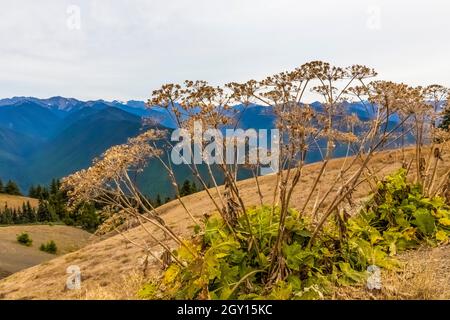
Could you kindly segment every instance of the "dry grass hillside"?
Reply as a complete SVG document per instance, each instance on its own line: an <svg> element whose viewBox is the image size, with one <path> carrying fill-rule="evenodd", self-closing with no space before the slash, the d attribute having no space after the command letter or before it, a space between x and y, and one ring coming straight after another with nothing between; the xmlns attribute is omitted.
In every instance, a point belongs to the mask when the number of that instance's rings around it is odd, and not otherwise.
<svg viewBox="0 0 450 320"><path fill-rule="evenodd" d="M402 263L400 270L392 271L382 270L382 290L378 291L374 290L370 291L363 285L341 288L336 288L332 298L337 299L401 299L424 300L437 300L450 299L450 245L434 248L421 248L418 250L410 251L400 255L399 259Z"/></svg>
<svg viewBox="0 0 450 320"><path fill-rule="evenodd" d="M16 196L5 194L0 194L0 208L4 208L6 204L9 208L21 208L23 203L30 202L31 206L33 207L37 207L38 205L38 199L20 196Z"/></svg>
<svg viewBox="0 0 450 320"><path fill-rule="evenodd" d="M133 299L143 280L143 251L129 243L122 235L115 235L104 240L90 244L77 251L57 258L14 274L0 281L0 297L6 299ZM192 231L191 221L177 201L173 201L159 208L160 213L169 225L179 234L188 237ZM405 254L405 259L416 264L413 268L419 273L429 271L427 265L432 260L428 259L428 253L432 256L436 255L437 262L428 266L431 268L440 267L443 261L448 260L450 248L428 250ZM400 167L400 152L395 150L377 154L370 169L380 177L390 173ZM186 203L192 213L199 217L211 212L213 209L204 191L186 197ZM80 267L82 275L82 288L78 290L66 290L65 286L67 277L66 268L71 265L76 265ZM259 204L259 200L253 179L239 182L244 200L247 206ZM271 203L271 197L275 182L275 176L265 176L260 179L262 192L267 202ZM321 188L326 189L326 180L334 179L342 164L343 159L335 159L330 163L324 176L324 182ZM399 287L383 293L387 296L396 298L391 292L405 290L400 287L408 284L395 279L395 275L389 275L384 284L386 289L398 285ZM333 298L346 298L353 294L353 298L373 298L373 294L362 289L357 292L337 291ZM306 167L303 176L303 182L307 184L312 183L320 164L311 164ZM140 226L127 231L125 235L130 240L146 237L146 233ZM296 190L293 196L292 206L297 207L306 195L301 185ZM366 197L369 191L368 185L361 183L354 195L358 199ZM435 286L442 281L448 287L450 283L449 279L437 276L427 282L427 286ZM159 266L150 262L147 272L147 277L160 271ZM421 281L418 274L404 276L411 277L415 280ZM155 236L163 238L162 234L155 230ZM447 293L439 296L449 298L447 289ZM146 226L152 231L152 225ZM406 298L399 293L398 297Z"/></svg>
<svg viewBox="0 0 450 320"><path fill-rule="evenodd" d="M81 248L91 239L92 235L87 232L77 228L59 225L19 225L15 226L8 226L0 227L0 279L13 273L47 261L54 258L54 255L40 251L39 247L42 243L46 243L51 240L55 241L58 248L57 255L63 255ZM33 241L32 246L28 247L20 244L16 241L16 236L23 232L27 232Z"/></svg>

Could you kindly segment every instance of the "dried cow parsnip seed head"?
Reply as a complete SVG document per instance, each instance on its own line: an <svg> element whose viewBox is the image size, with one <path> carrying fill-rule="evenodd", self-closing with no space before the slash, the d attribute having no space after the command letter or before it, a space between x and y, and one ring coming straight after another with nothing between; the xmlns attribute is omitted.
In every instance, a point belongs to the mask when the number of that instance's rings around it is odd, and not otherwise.
<svg viewBox="0 0 450 320"><path fill-rule="evenodd" d="M130 138L126 144L114 146L104 152L100 158L94 160L92 166L87 169L81 170L67 177L62 180L62 187L67 190L72 204L75 205L84 201L90 201L102 195L109 190L120 187L120 182L129 170L141 170L146 164L149 158L161 154L161 150L150 144L166 135L164 131L154 130L148 130L134 138Z"/></svg>

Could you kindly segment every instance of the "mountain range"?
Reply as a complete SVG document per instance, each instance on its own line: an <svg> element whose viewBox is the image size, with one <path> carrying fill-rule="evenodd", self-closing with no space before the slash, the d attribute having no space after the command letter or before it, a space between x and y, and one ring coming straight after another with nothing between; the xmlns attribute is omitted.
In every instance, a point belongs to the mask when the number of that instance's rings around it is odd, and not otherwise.
<svg viewBox="0 0 450 320"><path fill-rule="evenodd" d="M170 130L175 127L172 119L163 108L148 109L143 101L130 101L126 102L98 100L92 101L81 101L73 98L55 97L44 99L29 97L15 97L0 100L0 179L5 180L11 179L16 181L24 193L32 184L48 184L52 178L60 178L90 165L93 158L97 157L113 145L124 143L129 137L136 136L142 129L142 117L151 118L156 126ZM245 108L235 105L238 128L273 128L276 118L271 108L255 105ZM172 194L171 185L166 176L161 174L162 167L154 161L137 179L145 193L152 195L159 193L163 196ZM361 104L349 104L348 112L353 112L363 119L370 117ZM180 181L191 177L189 170L182 166L175 166L174 169ZM317 152L310 155L309 161L318 161L321 155ZM314 103L312 107L321 108L320 103Z"/></svg>

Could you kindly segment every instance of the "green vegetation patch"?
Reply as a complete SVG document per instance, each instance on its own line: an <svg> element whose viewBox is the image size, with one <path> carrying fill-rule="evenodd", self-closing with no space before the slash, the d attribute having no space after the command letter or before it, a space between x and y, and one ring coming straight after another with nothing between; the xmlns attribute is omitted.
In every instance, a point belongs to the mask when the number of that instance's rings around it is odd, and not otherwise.
<svg viewBox="0 0 450 320"><path fill-rule="evenodd" d="M46 252L52 254L56 254L57 252L57 248L56 243L52 240L51 240L45 244L41 244L41 245L39 249L44 252Z"/></svg>
<svg viewBox="0 0 450 320"><path fill-rule="evenodd" d="M310 243L313 227L306 217L295 210L291 209L286 219L286 230L282 245L282 260L286 267L284 275L277 279L267 278L274 266L270 258L279 230L279 209L265 206L248 210L247 214L258 250L248 241L250 234L245 216L240 217L236 226L231 229L218 214L207 219L203 228L191 240L186 240L174 253L176 260L169 265L161 278L145 285L138 293L139 297L148 299L319 299L328 293L332 284L351 285L365 280L369 274L366 270L371 265L387 268L395 268L399 263L392 256L399 252L425 243L434 246L448 241L450 233L450 208L441 197L427 198L422 195L420 186L408 183L405 170L400 170L379 183L376 191L358 215L347 219L337 212L335 221L329 224L314 243Z"/></svg>
<svg viewBox="0 0 450 320"><path fill-rule="evenodd" d="M25 232L20 233L22 234L17 235L17 238L16 238L19 243L26 246L31 246L33 241L32 240L30 236Z"/></svg>

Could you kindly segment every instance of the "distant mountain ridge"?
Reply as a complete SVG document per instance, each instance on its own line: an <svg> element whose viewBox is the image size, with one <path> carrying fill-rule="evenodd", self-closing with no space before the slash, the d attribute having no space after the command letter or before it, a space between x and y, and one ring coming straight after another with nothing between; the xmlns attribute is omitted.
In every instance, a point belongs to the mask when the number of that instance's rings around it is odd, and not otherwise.
<svg viewBox="0 0 450 320"><path fill-rule="evenodd" d="M73 98L68 98L57 96L42 99L34 97L14 96L16 97L0 99L0 106L8 105L12 105L17 103L26 101L29 102L33 102L42 106L47 107L51 109L56 109L60 110L69 111L73 109L77 109L83 107L91 106L96 103L103 103L112 106L116 106L123 105L132 107L145 109L145 103L142 101L136 101L132 100L127 102L123 102L115 100L111 102L102 99L96 100L92 100L84 101Z"/></svg>
<svg viewBox="0 0 450 320"><path fill-rule="evenodd" d="M31 184L46 184L53 178L60 178L89 166L93 158L97 157L111 146L126 142L129 137L136 136L143 128L143 117L152 119L153 126L170 130L176 127L174 122L165 109L156 107L151 109L146 108L145 102L133 100L125 102L99 100L85 101L57 96L46 99L30 97L14 97L0 100L0 177L4 180L12 179L18 182L23 192L27 191ZM237 104L234 108L238 128L270 129L275 127L276 117L271 107L252 105L245 107ZM162 196L173 193L168 179L160 173L164 170L154 161L138 180L146 193L153 195L160 192ZM371 117L361 103L348 104L349 113L355 113L363 120ZM176 165L175 169L180 180L191 177L188 169ZM320 160L320 152L310 152L309 162ZM311 104L318 110L322 108L319 102Z"/></svg>

